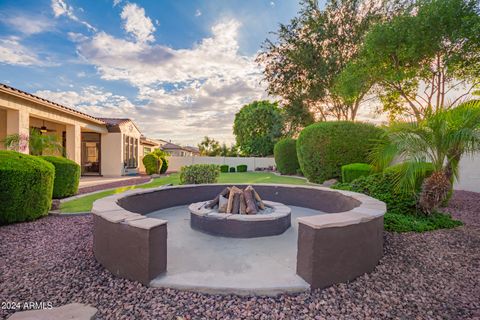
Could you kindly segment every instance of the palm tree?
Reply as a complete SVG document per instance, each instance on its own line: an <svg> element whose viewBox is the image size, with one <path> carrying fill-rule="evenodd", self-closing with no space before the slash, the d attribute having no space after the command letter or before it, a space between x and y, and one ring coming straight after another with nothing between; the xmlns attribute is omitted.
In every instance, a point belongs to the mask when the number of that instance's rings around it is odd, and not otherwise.
<svg viewBox="0 0 480 320"><path fill-rule="evenodd" d="M41 155L46 152L57 152L63 155L64 149L60 140L57 135L45 135L41 133L38 129L31 128L29 132L29 136L17 134L8 135L3 141L5 147L12 150L21 151L26 148L25 147L28 141L29 150L31 155Z"/></svg>
<svg viewBox="0 0 480 320"><path fill-rule="evenodd" d="M400 190L406 192L418 192L418 181L422 181L420 188L419 206L422 211L428 214L432 212L443 203L447 202L455 181L458 177L459 162L464 155L480 151L480 100L474 100L462 104L453 109L447 110L442 109L426 116L424 120L418 122L396 123L387 128L385 136L374 149L371 155L372 163L377 170L381 170L390 164L395 159L402 159L404 164L400 167L395 183ZM433 168L433 172L427 178L427 173Z"/></svg>

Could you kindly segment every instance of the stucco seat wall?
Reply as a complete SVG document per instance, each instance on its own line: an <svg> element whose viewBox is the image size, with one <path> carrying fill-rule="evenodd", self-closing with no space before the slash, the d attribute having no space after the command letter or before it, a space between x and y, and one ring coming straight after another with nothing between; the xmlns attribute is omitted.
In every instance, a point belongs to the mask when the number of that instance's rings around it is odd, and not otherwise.
<svg viewBox="0 0 480 320"><path fill-rule="evenodd" d="M362 194L314 186L299 186L255 184L254 188L265 200L322 211L322 214L298 218L299 227L297 261L297 274L307 281L313 289L351 280L360 275L372 271L383 254L383 217L387 206L382 202ZM207 200L232 184L209 184L165 187L143 190L134 190L95 201L92 211L95 215L94 247L96 259L115 275L146 283L166 270L167 230L167 222L163 220L147 218L143 216L154 211ZM244 188L247 184L236 184L240 188Z"/></svg>

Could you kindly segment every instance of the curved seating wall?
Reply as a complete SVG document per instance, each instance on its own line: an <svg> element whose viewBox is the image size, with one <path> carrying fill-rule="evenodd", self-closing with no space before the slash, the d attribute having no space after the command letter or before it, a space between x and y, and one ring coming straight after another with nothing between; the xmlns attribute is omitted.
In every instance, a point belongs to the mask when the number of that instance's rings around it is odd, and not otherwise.
<svg viewBox="0 0 480 320"><path fill-rule="evenodd" d="M384 203L362 194L313 186L259 185L254 186L263 199L330 213L298 218L299 226L297 258L297 274L307 281L314 288L325 287L335 283L344 282L370 271L376 266L383 253L383 215L387 209ZM151 279L166 271L167 265L167 221L143 217L147 213L176 206L207 200L231 184L212 184L168 187L140 191L134 190L95 201L92 211L94 215L94 252L98 261L114 274L126 278L148 284ZM236 185L241 188L247 185Z"/></svg>

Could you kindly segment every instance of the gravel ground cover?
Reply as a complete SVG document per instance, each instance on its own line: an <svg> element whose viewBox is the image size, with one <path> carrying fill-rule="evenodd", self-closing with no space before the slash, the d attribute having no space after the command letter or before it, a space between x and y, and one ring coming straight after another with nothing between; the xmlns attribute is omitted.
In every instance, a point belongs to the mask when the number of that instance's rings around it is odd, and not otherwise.
<svg viewBox="0 0 480 320"><path fill-rule="evenodd" d="M401 234L385 233L385 255L374 272L360 277L350 283L302 294L272 297L245 297L209 295L165 289L148 288L134 282L115 278L95 261L92 250L92 220L90 216L63 217L47 217L34 222L0 227L0 302L50 302L57 306L73 302L89 303L99 309L98 319L182 319L480 319L480 193L457 192L452 200L449 210L465 222L465 226L449 230L441 230L419 234L409 233ZM0 309L0 318L4 318L14 310Z"/></svg>
<svg viewBox="0 0 480 320"><path fill-rule="evenodd" d="M145 183L151 180L151 176L140 176L140 177L132 179L117 181L109 183L79 188L77 195L84 194L97 191L114 188L135 185Z"/></svg>

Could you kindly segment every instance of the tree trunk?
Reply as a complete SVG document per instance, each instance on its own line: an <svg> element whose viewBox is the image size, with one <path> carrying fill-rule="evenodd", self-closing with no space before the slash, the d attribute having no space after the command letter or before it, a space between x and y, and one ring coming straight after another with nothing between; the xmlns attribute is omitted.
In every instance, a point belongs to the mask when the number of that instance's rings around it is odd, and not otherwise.
<svg viewBox="0 0 480 320"><path fill-rule="evenodd" d="M452 186L449 176L448 170L441 170L433 173L423 181L420 195L419 204L420 208L424 213L429 214L433 213L447 198L449 193Z"/></svg>

